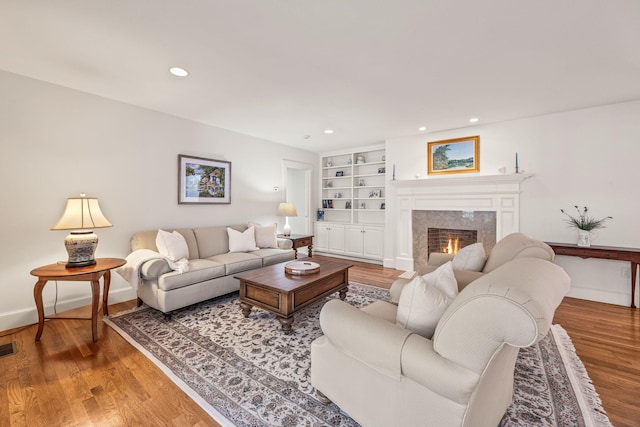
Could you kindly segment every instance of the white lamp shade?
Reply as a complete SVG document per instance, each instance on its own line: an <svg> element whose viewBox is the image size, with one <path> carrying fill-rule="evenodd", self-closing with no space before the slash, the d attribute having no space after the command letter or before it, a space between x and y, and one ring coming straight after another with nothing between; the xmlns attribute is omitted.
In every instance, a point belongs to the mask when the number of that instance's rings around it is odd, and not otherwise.
<svg viewBox="0 0 640 427"><path fill-rule="evenodd" d="M98 228L111 227L112 225L105 217L102 213L97 198L79 197L81 198L68 198L66 206L62 215L55 225L50 230L77 230Z"/></svg>
<svg viewBox="0 0 640 427"><path fill-rule="evenodd" d="M290 203L280 203L279 205L278 212L278 216L284 216L288 217L293 216L297 216L297 212L295 207L294 204Z"/></svg>

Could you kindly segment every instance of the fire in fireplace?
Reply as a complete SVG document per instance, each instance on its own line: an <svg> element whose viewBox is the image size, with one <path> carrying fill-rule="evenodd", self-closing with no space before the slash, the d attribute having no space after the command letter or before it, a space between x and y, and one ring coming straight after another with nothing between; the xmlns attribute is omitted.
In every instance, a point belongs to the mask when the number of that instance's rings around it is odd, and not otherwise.
<svg viewBox="0 0 640 427"><path fill-rule="evenodd" d="M435 252L441 252L454 254L466 246L473 244L477 242L477 230L450 229L448 228L428 228L428 253Z"/></svg>

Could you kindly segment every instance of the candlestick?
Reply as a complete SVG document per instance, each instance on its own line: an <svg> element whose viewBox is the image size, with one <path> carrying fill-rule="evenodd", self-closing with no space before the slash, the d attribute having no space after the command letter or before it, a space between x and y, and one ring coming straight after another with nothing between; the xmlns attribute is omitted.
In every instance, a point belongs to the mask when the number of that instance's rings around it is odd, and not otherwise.
<svg viewBox="0 0 640 427"><path fill-rule="evenodd" d="M518 160L518 154L516 151L515 156L515 173L519 173Z"/></svg>
<svg viewBox="0 0 640 427"><path fill-rule="evenodd" d="M392 167L392 180L395 180L395 164L393 164Z"/></svg>

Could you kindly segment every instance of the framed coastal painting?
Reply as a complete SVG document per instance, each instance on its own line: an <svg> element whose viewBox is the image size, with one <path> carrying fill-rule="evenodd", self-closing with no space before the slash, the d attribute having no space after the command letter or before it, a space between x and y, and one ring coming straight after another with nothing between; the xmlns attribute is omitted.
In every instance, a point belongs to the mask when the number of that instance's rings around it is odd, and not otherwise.
<svg viewBox="0 0 640 427"><path fill-rule="evenodd" d="M449 174L453 174L473 172L479 172L479 136L471 136L469 137L429 142L427 144L427 153L428 175Z"/></svg>
<svg viewBox="0 0 640 427"><path fill-rule="evenodd" d="M231 162L184 155L180 154L178 157L178 204L231 204Z"/></svg>

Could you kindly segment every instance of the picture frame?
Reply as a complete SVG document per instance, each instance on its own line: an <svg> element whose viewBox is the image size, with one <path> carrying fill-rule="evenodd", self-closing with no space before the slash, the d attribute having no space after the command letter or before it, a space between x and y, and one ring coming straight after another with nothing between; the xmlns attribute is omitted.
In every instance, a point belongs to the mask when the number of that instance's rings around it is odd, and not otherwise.
<svg viewBox="0 0 640 427"><path fill-rule="evenodd" d="M468 137L429 142L427 144L427 153L428 175L453 174L479 172L479 164L480 160L479 151L480 136L470 136Z"/></svg>
<svg viewBox="0 0 640 427"><path fill-rule="evenodd" d="M336 171L335 176L338 177L343 177L344 175L344 171Z"/></svg>
<svg viewBox="0 0 640 427"><path fill-rule="evenodd" d="M231 204L231 162L221 160L178 154L178 204Z"/></svg>

